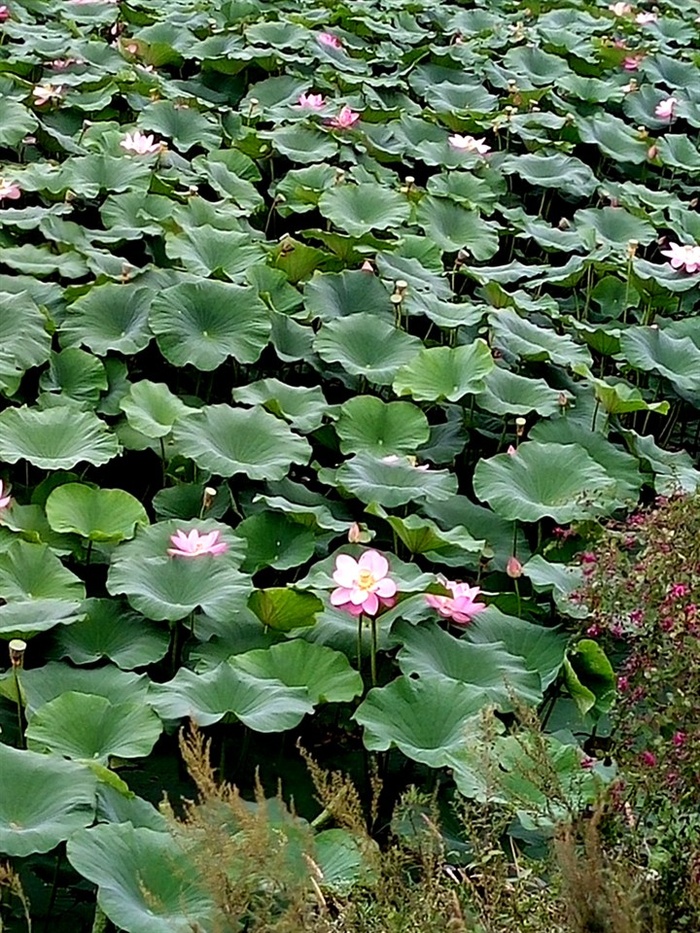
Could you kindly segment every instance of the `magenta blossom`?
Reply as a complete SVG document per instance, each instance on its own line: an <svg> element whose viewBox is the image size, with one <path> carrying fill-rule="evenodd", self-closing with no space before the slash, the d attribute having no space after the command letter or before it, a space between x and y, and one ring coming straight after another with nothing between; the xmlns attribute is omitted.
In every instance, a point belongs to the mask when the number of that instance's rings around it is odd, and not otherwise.
<svg viewBox="0 0 700 933"><path fill-rule="evenodd" d="M446 580L441 580L446 589L452 591L452 596L426 594L426 602L430 607L435 609L442 617L449 619L454 623L460 625L465 625L470 623L475 615L485 610L487 605L476 600L482 590L477 586L471 587L467 584Z"/></svg>
<svg viewBox="0 0 700 933"><path fill-rule="evenodd" d="M9 10L7 6L3 4L4 5L0 5L0 23L4 23L10 18L10 14Z"/></svg>
<svg viewBox="0 0 700 933"><path fill-rule="evenodd" d="M389 565L387 559L376 550L366 550L357 561L349 555L341 554L337 556L333 580L338 586L330 595L330 604L349 612L353 615L366 614L372 616L378 612L381 604L392 605L397 591L396 583L389 577Z"/></svg>
<svg viewBox="0 0 700 933"><path fill-rule="evenodd" d="M360 119L360 114L352 110L349 106L345 105L340 111L338 115L329 121L330 126L343 130L352 128L356 122Z"/></svg>
<svg viewBox="0 0 700 933"><path fill-rule="evenodd" d="M652 768L657 766L657 759L655 754L648 750L642 751L639 757L640 761L644 766Z"/></svg>
<svg viewBox="0 0 700 933"><path fill-rule="evenodd" d="M169 556L177 556L189 558L205 555L215 556L228 551L228 544L220 540L220 532L216 530L206 534L200 534L199 530L194 529L188 533L178 530L170 539L173 545L167 552Z"/></svg>
<svg viewBox="0 0 700 933"><path fill-rule="evenodd" d="M7 492L6 488L2 480L0 480L0 509L4 509L10 504L11 500L11 496Z"/></svg>
<svg viewBox="0 0 700 933"><path fill-rule="evenodd" d="M330 33L324 32L317 37L320 44L337 50L342 49L342 43L338 37Z"/></svg>
<svg viewBox="0 0 700 933"><path fill-rule="evenodd" d="M299 97L296 106L304 109L319 110L325 107L326 103L323 95L310 93L308 94L302 93Z"/></svg>

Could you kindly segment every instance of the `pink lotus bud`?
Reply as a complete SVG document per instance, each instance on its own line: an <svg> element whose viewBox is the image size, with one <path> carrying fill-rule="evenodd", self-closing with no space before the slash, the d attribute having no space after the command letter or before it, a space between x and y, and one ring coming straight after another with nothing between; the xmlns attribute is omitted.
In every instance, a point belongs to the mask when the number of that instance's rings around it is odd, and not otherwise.
<svg viewBox="0 0 700 933"><path fill-rule="evenodd" d="M349 543L360 543L363 537L361 528L358 523L355 522L351 524L348 533L348 539Z"/></svg>
<svg viewBox="0 0 700 933"><path fill-rule="evenodd" d="M523 568L521 563L516 556L512 556L507 560L506 571L507 575L512 579L519 579L523 573Z"/></svg>

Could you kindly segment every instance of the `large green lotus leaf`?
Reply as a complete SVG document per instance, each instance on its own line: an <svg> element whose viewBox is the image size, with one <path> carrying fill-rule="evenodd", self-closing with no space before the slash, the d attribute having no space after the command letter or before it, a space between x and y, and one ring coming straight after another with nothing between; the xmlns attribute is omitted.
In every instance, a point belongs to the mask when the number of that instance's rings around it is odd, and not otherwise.
<svg viewBox="0 0 700 933"><path fill-rule="evenodd" d="M486 544L485 540L475 540L463 526L455 525L445 532L431 519L414 514L409 514L404 518L387 514L381 506L373 504L368 506L367 512L384 518L412 555L424 554L428 559L451 566L463 565L468 554L482 554Z"/></svg>
<svg viewBox="0 0 700 933"><path fill-rule="evenodd" d="M152 337L148 324L148 313L155 293L152 288L109 283L91 288L85 295L70 305L61 324L60 331L62 343L69 346L85 345L99 356L105 356L111 349L128 355L140 352L147 346Z"/></svg>
<svg viewBox="0 0 700 933"><path fill-rule="evenodd" d="M351 375L364 377L375 384L390 385L397 370L416 356L422 345L419 340L370 313L358 312L323 324L314 342L314 348L324 362L337 362Z"/></svg>
<svg viewBox="0 0 700 933"><path fill-rule="evenodd" d="M10 100L8 96L0 100L0 144L4 147L13 147L19 144L27 135L32 133L37 128L38 122L36 117L28 108L17 102Z"/></svg>
<svg viewBox="0 0 700 933"><path fill-rule="evenodd" d="M75 483L69 483L55 488L48 498L45 506L48 522L53 530L60 533L73 533L97 542L116 542L133 537L137 527L149 524L148 516L143 506L135 497L121 489L107 489Z"/></svg>
<svg viewBox="0 0 700 933"><path fill-rule="evenodd" d="M402 645L398 658L399 666L404 676L431 675L447 678L482 690L491 704L504 711L512 708L513 697L524 703L537 705L543 697L539 675L527 668L522 658L511 654L502 645L469 643L446 632L436 624L415 626L402 622L393 627L392 633Z"/></svg>
<svg viewBox="0 0 700 933"><path fill-rule="evenodd" d="M314 862L320 869L322 876L319 880L321 887L328 888L341 894L346 894L359 882L364 879L370 880L371 876L360 843L348 830L336 828L319 832L314 838Z"/></svg>
<svg viewBox="0 0 700 933"><path fill-rule="evenodd" d="M687 135L681 134L664 133L656 142L659 157L664 165L690 172L696 172L700 170L700 152Z"/></svg>
<svg viewBox="0 0 700 933"><path fill-rule="evenodd" d="M362 183L357 185L343 184L328 189L320 197L318 207L320 213L337 227L353 236L361 236L374 230L395 230L408 221L410 214L410 203L406 197L388 187L375 183Z"/></svg>
<svg viewBox="0 0 700 933"><path fill-rule="evenodd" d="M503 162L500 167L505 174L515 173L530 184L546 188L556 188L564 193L578 197L589 197L598 187L599 182L587 164L576 158L559 153L551 154L537 152L518 155L509 155Z"/></svg>
<svg viewBox="0 0 700 933"><path fill-rule="evenodd" d="M67 656L76 664L90 664L105 658L112 661L125 671L140 667L144 667L162 659L167 653L169 641L167 632L144 619L114 599L87 599L79 609L85 614L85 618L59 630L54 638L61 656Z"/></svg>
<svg viewBox="0 0 700 933"><path fill-rule="evenodd" d="M588 227L594 231L597 243L605 243L624 249L632 239L645 246L650 243L656 238L656 231L653 225L638 217L621 207L585 208L576 212L574 218L577 229Z"/></svg>
<svg viewBox="0 0 700 933"><path fill-rule="evenodd" d="M250 266L265 259L265 251L260 242L252 238L250 234L241 231L216 229L208 224L178 233L166 235L166 253L171 258L180 260L187 271L203 277L224 275L231 279L241 278Z"/></svg>
<svg viewBox="0 0 700 933"><path fill-rule="evenodd" d="M647 139L618 117L599 109L591 117L576 116L576 124L581 140L586 143L597 144L601 151L616 163L623 162L635 164L647 162L649 144Z"/></svg>
<svg viewBox="0 0 700 933"><path fill-rule="evenodd" d="M269 340L271 326L264 306L254 288L209 280L181 283L159 293L152 303L149 322L163 354L169 362L176 366L192 365L201 370L210 371L216 369L231 355L240 363L254 363Z"/></svg>
<svg viewBox="0 0 700 933"><path fill-rule="evenodd" d="M427 515L436 520L442 529L448 532L457 527L464 527L474 538L485 541L485 552L493 554L489 568L505 571L508 559L512 556L514 543L517 547L517 553L522 555L529 553L527 541L522 530L518 530L516 521L504 519L488 508L473 502L465 496L453 496L449 500L428 503L421 508ZM470 567L474 566L469 560L465 560L465 566Z"/></svg>
<svg viewBox="0 0 700 933"><path fill-rule="evenodd" d="M164 684L152 684L148 701L164 719L190 718L200 725L205 726L217 722L227 714L232 714L252 730L259 732L279 732L297 727L305 715L314 711L305 687L291 687L268 677L257 677L237 669L228 663L224 663L204 674L196 674L185 668L180 669L174 679Z"/></svg>
<svg viewBox="0 0 700 933"><path fill-rule="evenodd" d="M516 415L525 416L534 411L545 418L560 411L559 392L551 388L545 380L522 376L496 365L487 376L484 390L477 395L477 404L482 408L497 415Z"/></svg>
<svg viewBox="0 0 700 933"><path fill-rule="evenodd" d="M390 301L390 294L377 276L362 271L346 269L339 273L316 273L304 288L304 305L310 316L326 321L361 312L393 321L394 310Z"/></svg>
<svg viewBox="0 0 700 933"><path fill-rule="evenodd" d="M329 406L321 388L317 386L311 388L292 386L273 378L267 378L233 390L233 400L239 403L252 406L259 405L291 424L294 428L303 433L308 433L320 427L325 415L329 413Z"/></svg>
<svg viewBox="0 0 700 933"><path fill-rule="evenodd" d="M98 902L104 913L117 927L129 933L190 933L194 928L209 929L214 913L212 898L205 890L192 863L178 840L168 832L133 826L131 822L101 824L72 836L67 848L67 856L73 867L85 878L98 886Z"/></svg>
<svg viewBox="0 0 700 933"><path fill-rule="evenodd" d="M549 443L568 444L576 444L584 448L592 459L596 461L616 483L615 496L620 502L636 503L642 483L642 479L637 458L612 443L601 434L567 418L542 421L533 427L529 436L531 440Z"/></svg>
<svg viewBox="0 0 700 933"><path fill-rule="evenodd" d="M477 715L488 702L488 696L480 689L440 675L425 675L417 679L398 678L385 687L372 689L353 715L354 719L364 727L364 744L371 751L384 751L393 746L398 747L408 758L436 768L444 764L449 753L458 751L465 741L465 727L471 717Z"/></svg>
<svg viewBox="0 0 700 933"><path fill-rule="evenodd" d="M177 621L199 608L217 621L229 620L244 606L251 589L251 579L238 570L243 556L243 542L227 527L211 520L189 521L169 520L143 530L131 541L121 544L113 553L107 583L108 591L113 595L124 594L133 608L148 618L157 621ZM220 540L228 544L228 551L217 555L204 554L191 558L167 555L171 537L177 530L187 533L194 529L203 534L219 530Z"/></svg>
<svg viewBox="0 0 700 933"><path fill-rule="evenodd" d="M203 147L208 150L218 148L221 138L221 130L215 119L198 111L193 107L168 100L157 100L144 108L141 113L142 129L157 133L172 139L178 149L184 153L195 147Z"/></svg>
<svg viewBox="0 0 700 933"><path fill-rule="evenodd" d="M605 513L614 503L616 481L578 444L560 444L529 441L521 444L515 454L501 454L479 461L474 472L474 490L479 499L488 502L497 513L510 519L533 522L547 516L562 524Z"/></svg>
<svg viewBox="0 0 700 933"><path fill-rule="evenodd" d="M478 393L484 390L486 378L495 365L488 345L480 338L471 344L455 348L443 347L424 348L406 365L397 372L392 386L398 395L410 395L417 400L430 401L442 400L457 401L466 394Z"/></svg>
<svg viewBox="0 0 700 933"><path fill-rule="evenodd" d="M342 464L335 474L338 485L366 503L376 502L390 509L413 501L422 502L448 499L457 493L457 477L446 470L435 470L416 465L409 458L392 455L381 459L362 451Z"/></svg>
<svg viewBox="0 0 700 933"><path fill-rule="evenodd" d="M107 463L121 451L115 435L111 433L104 422L91 412L79 410L74 405L62 405L43 410L25 407L7 409L0 414L0 459L10 463L23 459L40 469L53 470L70 470L82 461L98 466Z"/></svg>
<svg viewBox="0 0 700 933"><path fill-rule="evenodd" d="M96 777L85 767L56 757L19 750L0 743L0 772L2 776L3 792L0 796L0 849L5 855L21 857L50 851L78 830L91 824L95 816Z"/></svg>
<svg viewBox="0 0 700 933"><path fill-rule="evenodd" d="M128 393L120 400L119 407L125 414L130 426L135 430L149 438L160 438L169 434L176 420L188 412L188 408L177 396L172 393L166 384L143 380L130 385Z"/></svg>
<svg viewBox="0 0 700 933"><path fill-rule="evenodd" d="M80 191L84 198L97 198L101 193L110 191L120 192L135 188L146 191L151 177L150 167L142 161L115 157L102 153L95 152L83 157L71 157L63 163L61 174L62 185L74 191Z"/></svg>
<svg viewBox="0 0 700 933"><path fill-rule="evenodd" d="M46 545L17 540L4 552L0 554L0 598L9 602L32 600L49 600L82 601L85 595L84 585L80 579L68 570Z"/></svg>
<svg viewBox="0 0 700 933"><path fill-rule="evenodd" d="M700 395L700 351L689 337L675 337L660 328L632 327L622 332L620 340L622 355L631 365L642 372L655 372L666 378L681 395L692 401L697 400Z"/></svg>
<svg viewBox="0 0 700 933"><path fill-rule="evenodd" d="M223 477L244 473L251 480L279 480L284 477L292 463L304 464L308 461L311 449L307 441L294 433L279 419L260 408L242 409L220 404L205 407L177 422L173 429L174 442L179 452L193 460L202 469Z"/></svg>
<svg viewBox="0 0 700 933"><path fill-rule="evenodd" d="M229 663L256 678L277 680L290 687L303 687L307 690L310 701L315 705L328 702L349 702L362 692L363 686L361 675L351 667L346 656L341 652L297 638L263 649L259 649L236 655Z"/></svg>
<svg viewBox="0 0 700 933"><path fill-rule="evenodd" d="M82 618L80 602L61 599L32 598L21 601L13 601L0 606L0 637L4 639L17 637L28 638L40 632L46 631L57 625L70 626Z"/></svg>
<svg viewBox="0 0 700 933"><path fill-rule="evenodd" d="M670 452L657 445L652 435L642 436L633 431L625 431L624 435L632 451L643 461L648 464L653 472L653 486L660 495L671 495L679 491L694 493L700 485L700 472L695 469L693 460L687 451Z"/></svg>
<svg viewBox="0 0 700 933"><path fill-rule="evenodd" d="M246 518L237 526L236 532L247 541L246 558L241 568L246 572L254 573L265 567L272 567L279 570L289 569L304 563L312 557L315 547L315 536L312 530L287 518L284 514L277 512L263 511Z"/></svg>
<svg viewBox="0 0 700 933"><path fill-rule="evenodd" d="M40 377L40 388L46 392L59 393L80 403L86 403L94 408L102 392L108 389L108 381L104 365L96 356L73 346L58 353L51 352L49 369Z"/></svg>
<svg viewBox="0 0 700 933"><path fill-rule="evenodd" d="M427 418L417 406L406 402L385 402L374 396L354 396L342 406L335 428L340 440L340 448L343 453L352 453L363 451L378 456L393 454L412 453L429 438L429 426Z"/></svg>
<svg viewBox="0 0 700 933"><path fill-rule="evenodd" d="M207 497L206 488L200 481L196 483L182 483L175 486L164 487L153 497L152 504L158 520L178 519L190 520L199 516L202 511L204 498ZM221 485L213 502L206 512L206 517L219 520L228 510L231 505L231 495L228 486Z"/></svg>
<svg viewBox="0 0 700 933"><path fill-rule="evenodd" d="M47 750L73 759L91 759L107 764L110 756L125 758L145 757L150 753L162 730L162 725L157 715L147 706L136 700L114 705L104 697L70 691L41 706L32 716L26 731L29 747L42 751Z"/></svg>
<svg viewBox="0 0 700 933"><path fill-rule="evenodd" d="M541 681L542 691L546 690L556 678L563 663L568 637L557 629L548 628L516 617L505 615L494 606L490 606L485 610L478 614L463 636L464 640L477 645L502 645L509 654L521 658L526 669L537 673Z"/></svg>
<svg viewBox="0 0 700 933"><path fill-rule="evenodd" d="M566 686L582 714L592 713L596 717L610 710L616 694L616 674L602 647L592 639L582 639L568 652L564 662L564 678Z"/></svg>
<svg viewBox="0 0 700 933"><path fill-rule="evenodd" d="M319 598L310 593L299 592L288 587L277 587L253 591L248 601L249 608L266 627L276 631L288 632L298 628L316 625L316 615L323 609L323 604Z"/></svg>
<svg viewBox="0 0 700 933"><path fill-rule="evenodd" d="M547 360L562 366L572 366L579 365L590 366L592 362L590 354L586 347L578 344L569 336L557 333L552 329L541 327L520 316L514 311L507 309L500 309L489 314L489 322L493 332L495 344L513 354L528 360L543 361Z"/></svg>
<svg viewBox="0 0 700 933"><path fill-rule="evenodd" d="M50 358L51 338L45 326L46 320L30 295L25 290L16 294L0 293L0 389L14 393L22 375L26 370L44 363Z"/></svg>
<svg viewBox="0 0 700 933"><path fill-rule="evenodd" d="M595 397L605 412L611 415L625 414L637 411L652 411L664 415L668 413L670 406L669 401L648 402L639 389L624 380L608 377L604 380L588 375L589 380L593 386Z"/></svg>
<svg viewBox="0 0 700 933"><path fill-rule="evenodd" d="M102 697L115 705L138 700L143 706L147 693L149 679L144 675L125 672L112 665L89 669L74 668L64 663L52 661L39 668L23 671L22 676L22 686L26 699L26 713L29 718L40 707L67 692L74 692Z"/></svg>
<svg viewBox="0 0 700 933"><path fill-rule="evenodd" d="M453 253L465 248L477 261L486 261L492 258L498 250L497 226L483 219L478 212L470 210L448 199L426 196L421 200L417 213L417 221L428 237L445 250Z"/></svg>
<svg viewBox="0 0 700 933"><path fill-rule="evenodd" d="M288 125L278 127L271 132L261 131L261 138L267 136L271 141L274 147L280 154L289 158L292 162L306 164L331 159L337 154L337 144L333 138L315 128L298 125L293 126Z"/></svg>
<svg viewBox="0 0 700 933"><path fill-rule="evenodd" d="M588 613L587 608L571 598L574 593L581 589L584 579L583 569L581 566L546 560L541 554L534 554L523 566L523 573L530 581L533 588L536 592L552 592L555 603L562 614L578 618L585 618Z"/></svg>

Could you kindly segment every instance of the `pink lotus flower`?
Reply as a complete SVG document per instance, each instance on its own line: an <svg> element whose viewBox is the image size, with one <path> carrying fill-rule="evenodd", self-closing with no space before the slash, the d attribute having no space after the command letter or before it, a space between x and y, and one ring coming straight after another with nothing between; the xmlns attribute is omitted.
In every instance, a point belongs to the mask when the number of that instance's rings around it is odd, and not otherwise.
<svg viewBox="0 0 700 933"><path fill-rule="evenodd" d="M51 62L51 67L56 70L61 71L65 70L72 65L82 63L82 61L70 57L63 59L56 59Z"/></svg>
<svg viewBox="0 0 700 933"><path fill-rule="evenodd" d="M167 552L169 556L178 556L190 558L209 554L215 556L228 551L228 544L220 540L220 532L216 530L206 534L200 534L199 530L194 529L188 533L178 530L170 539L174 547L169 548Z"/></svg>
<svg viewBox="0 0 700 933"><path fill-rule="evenodd" d="M32 91L35 106L41 106L52 101L57 101L61 99L63 95L63 86L55 86L50 83L35 86Z"/></svg>
<svg viewBox="0 0 700 933"><path fill-rule="evenodd" d="M397 591L397 584L388 576L389 566L387 559L376 550L366 550L357 561L347 554L338 555L332 580L339 585L331 594L330 601L332 605L356 615L362 614L375 615L382 604L393 605L393 598Z"/></svg>
<svg viewBox="0 0 700 933"><path fill-rule="evenodd" d="M302 93L299 97L296 106L305 109L318 110L322 109L327 105L322 94L306 94Z"/></svg>
<svg viewBox="0 0 700 933"><path fill-rule="evenodd" d="M650 12L639 12L636 17L636 23L640 25L646 25L651 24L657 22L658 18L657 14Z"/></svg>
<svg viewBox="0 0 700 933"><path fill-rule="evenodd" d="M478 139L468 135L464 136L459 134L455 134L449 137L449 143L453 148L468 152L474 152L480 155L484 155L491 151L491 147L486 144L484 138Z"/></svg>
<svg viewBox="0 0 700 933"><path fill-rule="evenodd" d="M467 584L446 580L441 580L444 586L452 592L452 597L432 594L426 594L426 601L429 606L435 609L442 617L449 619L456 624L463 625L469 624L475 615L485 610L486 604L475 601L481 592L478 586L471 587Z"/></svg>
<svg viewBox="0 0 700 933"><path fill-rule="evenodd" d="M610 4L608 8L615 16L622 17L630 14L633 8L631 4L624 2L615 2L617 3Z"/></svg>
<svg viewBox="0 0 700 933"><path fill-rule="evenodd" d="M352 110L349 106L345 105L341 110L338 115L329 121L329 125L335 128L342 129L349 129L353 127L356 122L360 119L360 114Z"/></svg>
<svg viewBox="0 0 700 933"><path fill-rule="evenodd" d="M629 71L633 71L638 70L639 64L642 61L643 57L642 55L632 55L624 58L623 62L623 66L624 70Z"/></svg>
<svg viewBox="0 0 700 933"><path fill-rule="evenodd" d="M656 107L654 113L658 118L672 120L675 116L675 110L679 101L674 97L668 97L660 102Z"/></svg>
<svg viewBox="0 0 700 933"><path fill-rule="evenodd" d="M4 509L10 505L11 501L11 497L9 494L5 494L6 492L6 488L2 480L0 480L0 509Z"/></svg>
<svg viewBox="0 0 700 933"><path fill-rule="evenodd" d="M140 155L145 155L157 153L161 150L161 144L154 141L154 136L142 134L140 131L136 130L133 134L127 133L124 138L120 143L120 146L129 152Z"/></svg>
<svg viewBox="0 0 700 933"><path fill-rule="evenodd" d="M8 7L5 5L0 5L0 23L6 22L10 17L10 13Z"/></svg>
<svg viewBox="0 0 700 933"><path fill-rule="evenodd" d="M12 200L17 200L21 195L21 189L17 184L9 181L4 178L0 177L0 201L5 199Z"/></svg>
<svg viewBox="0 0 700 933"><path fill-rule="evenodd" d="M509 577L513 579L519 579L523 574L523 567L521 562L515 556L511 556L508 560L506 566L506 572Z"/></svg>
<svg viewBox="0 0 700 933"><path fill-rule="evenodd" d="M670 241L668 250L662 250L660 254L669 257L670 265L675 269L682 269L687 273L697 273L700 269L700 246L681 245Z"/></svg>
<svg viewBox="0 0 700 933"><path fill-rule="evenodd" d="M317 36L319 43L330 48L336 49L338 50L343 48L342 43L338 37L330 33L324 32Z"/></svg>

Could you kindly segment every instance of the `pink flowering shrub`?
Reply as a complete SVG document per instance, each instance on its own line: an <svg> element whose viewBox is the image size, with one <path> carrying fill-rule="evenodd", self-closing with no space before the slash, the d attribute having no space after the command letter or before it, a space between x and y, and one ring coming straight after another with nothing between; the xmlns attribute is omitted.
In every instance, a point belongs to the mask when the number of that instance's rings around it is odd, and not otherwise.
<svg viewBox="0 0 700 933"><path fill-rule="evenodd" d="M613 789L613 801L626 841L640 847L647 866L659 875L659 891L673 892L673 903L664 906L670 915L695 903L689 929L700 927L700 727L700 497L677 496L658 500L653 508L636 513L626 523L609 526L600 546L580 557L586 583L577 597L590 609L586 634L599 641L618 668L618 697L611 713L613 729L611 751L620 768L620 776ZM635 827L630 841L629 826Z"/></svg>

